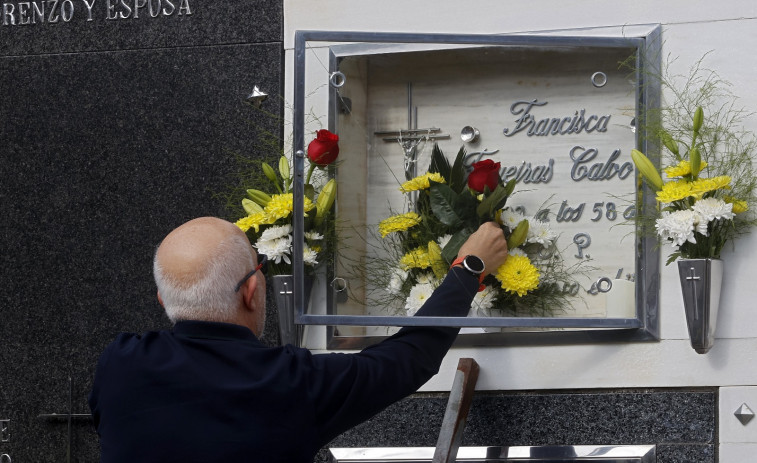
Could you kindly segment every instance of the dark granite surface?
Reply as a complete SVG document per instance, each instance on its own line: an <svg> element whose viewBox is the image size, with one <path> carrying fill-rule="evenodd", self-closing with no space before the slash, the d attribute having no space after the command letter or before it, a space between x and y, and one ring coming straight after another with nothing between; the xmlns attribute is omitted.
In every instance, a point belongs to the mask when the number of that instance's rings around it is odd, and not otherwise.
<svg viewBox="0 0 757 463"><path fill-rule="evenodd" d="M70 16L61 12L63 1L30 0L41 10L45 10L44 19L39 18L32 6L22 16L19 4L30 4L30 1L4 0L8 13L0 17L0 56L61 53L170 47L184 47L267 42L281 43L283 19L283 2L267 0L142 0L138 2L115 0L78 0L70 0L73 7L69 22L64 21ZM92 4L90 21L88 11L86 4ZM134 4L146 6L135 10ZM0 14L5 11L0 4Z"/></svg>
<svg viewBox="0 0 757 463"><path fill-rule="evenodd" d="M714 390L681 391L647 390L641 391L625 391L557 393L544 392L524 393L477 393L472 404L462 444L468 446L577 445L615 444L658 444L657 463L715 463L716 436L717 396ZM329 447L424 446L435 447L448 397L419 394L393 405L372 419L335 439ZM316 461L327 461L325 449Z"/></svg>
<svg viewBox="0 0 757 463"><path fill-rule="evenodd" d="M0 418L10 419L11 441L0 445L0 453L8 452L15 461L46 462L65 461L67 423L41 420L37 414L68 412L69 376L73 384L73 412L88 413L87 396L96 360L104 345L120 331L142 331L169 326L156 300L150 264L155 246L168 231L188 219L203 215L226 215L225 201L214 194L226 191L240 167L234 153L255 157L263 141L258 129L280 133L277 121L242 102L255 83L272 95L262 109L281 113L281 43L18 57L0 57L0 149L3 161L0 165L0 233L3 245L0 269L0 337L2 344L0 351ZM97 461L97 442L90 424L77 424L72 441L74 461Z"/></svg>

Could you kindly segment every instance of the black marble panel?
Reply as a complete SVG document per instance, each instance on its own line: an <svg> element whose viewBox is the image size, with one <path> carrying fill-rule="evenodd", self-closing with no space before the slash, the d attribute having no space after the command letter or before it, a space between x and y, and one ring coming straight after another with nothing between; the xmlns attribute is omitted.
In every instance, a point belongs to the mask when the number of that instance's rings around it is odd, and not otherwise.
<svg viewBox="0 0 757 463"><path fill-rule="evenodd" d="M73 461L98 461L96 434L87 422L76 422L69 442L66 422L40 419L39 414L68 412L70 397L74 413L89 413L86 401L95 365L102 348L120 331L141 331L163 328L169 324L156 300L151 271L153 250L166 233L188 219L203 215L227 215L225 200L217 195L226 192L241 168L236 156L260 157L267 139L264 132L281 137L279 120L243 102L255 83L272 95L261 109L281 115L282 43L274 43L155 49L150 50L0 57L0 235L3 251L0 258L0 418L10 419L11 441L0 445L0 453L9 453L14 461L63 462L70 441Z"/></svg>
<svg viewBox="0 0 757 463"><path fill-rule="evenodd" d="M183 47L247 43L281 42L283 18L283 2L268 0L18 0L4 0L0 6L0 56L155 48L164 47Z"/></svg>
<svg viewBox="0 0 757 463"><path fill-rule="evenodd" d="M551 393L477 393L473 401L461 445L468 446L583 445L612 444L622 445L643 444L658 444L657 463L715 463L717 397L714 390L680 391L646 390L630 391ZM447 396L417 394L394 405L365 423L341 435L331 443L329 447L435 446L447 403ZM323 450L316 461L327 462L327 452Z"/></svg>

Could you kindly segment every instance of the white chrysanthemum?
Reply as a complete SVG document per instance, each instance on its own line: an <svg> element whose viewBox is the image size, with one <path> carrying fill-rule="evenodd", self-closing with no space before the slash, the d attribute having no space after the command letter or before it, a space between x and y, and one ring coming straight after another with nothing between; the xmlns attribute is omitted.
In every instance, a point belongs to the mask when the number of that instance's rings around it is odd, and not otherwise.
<svg viewBox="0 0 757 463"><path fill-rule="evenodd" d="M393 294L397 294L401 291L402 286L407 278L408 272L398 267L397 267L392 270L390 281L387 288L388 291Z"/></svg>
<svg viewBox="0 0 757 463"><path fill-rule="evenodd" d="M547 249L557 237L557 235L551 228L548 223L531 217L528 217L529 228L527 238L527 243L537 243L541 244Z"/></svg>
<svg viewBox="0 0 757 463"><path fill-rule="evenodd" d="M443 249L449 242L452 237L452 235L451 234L447 234L437 239L437 244Z"/></svg>
<svg viewBox="0 0 757 463"><path fill-rule="evenodd" d="M733 204L727 203L720 199L714 198L706 198L698 201L693 205L692 210L700 215L702 219L705 223L715 220L725 219L728 220L732 219L735 215L732 211Z"/></svg>
<svg viewBox="0 0 757 463"><path fill-rule="evenodd" d="M413 316L430 297L434 290L434 285L430 283L419 283L412 288L409 295L406 300L405 307L408 316Z"/></svg>
<svg viewBox="0 0 757 463"><path fill-rule="evenodd" d="M305 243L303 246L303 258L304 264L314 266L318 264L317 257L317 252L312 249Z"/></svg>
<svg viewBox="0 0 757 463"><path fill-rule="evenodd" d="M672 240L675 246L680 246L686 242L696 243L695 234L695 227L703 222L698 214L691 210L683 210L672 212L663 212L662 216L656 221L656 228L659 235L664 239ZM704 234L706 234L706 221L705 224Z"/></svg>
<svg viewBox="0 0 757 463"><path fill-rule="evenodd" d="M477 317L487 317L491 316L490 310L493 306L495 301L499 294L497 289L487 284L484 289L476 294L472 302L468 316Z"/></svg>
<svg viewBox="0 0 757 463"><path fill-rule="evenodd" d="M304 237L308 240L313 241L321 240L323 239L323 235L315 231L309 231L304 233Z"/></svg>
<svg viewBox="0 0 757 463"><path fill-rule="evenodd" d="M522 214L509 208L506 208L502 210L500 215L501 221L511 231L526 217Z"/></svg>
<svg viewBox="0 0 757 463"><path fill-rule="evenodd" d="M438 286L438 281L434 275L434 274L429 272L427 273L423 273L416 277L416 279L417 283L422 284L431 284L435 286Z"/></svg>
<svg viewBox="0 0 757 463"><path fill-rule="evenodd" d="M528 257L526 253L523 249L519 248L514 248L516 249L508 249L508 255L511 256L523 256Z"/></svg>
<svg viewBox="0 0 757 463"><path fill-rule="evenodd" d="M270 227L263 231L259 239L267 241L270 240L275 240L286 236L291 234L293 229L291 225L287 224L288 225L274 226Z"/></svg>
<svg viewBox="0 0 757 463"><path fill-rule="evenodd" d="M256 242L255 246L259 253L267 255L268 259L278 264L283 260L287 264L291 263L289 256L292 251L291 247L292 239L291 235L279 238L268 240L260 239Z"/></svg>

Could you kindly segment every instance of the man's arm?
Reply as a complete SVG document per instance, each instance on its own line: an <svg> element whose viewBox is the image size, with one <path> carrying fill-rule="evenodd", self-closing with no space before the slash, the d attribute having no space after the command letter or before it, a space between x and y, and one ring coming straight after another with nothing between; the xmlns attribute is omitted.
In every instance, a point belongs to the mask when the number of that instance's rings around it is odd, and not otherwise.
<svg viewBox="0 0 757 463"><path fill-rule="evenodd" d="M404 327L397 333L378 344L367 348L357 354L333 354L313 357L313 361L320 364L317 369L326 374L318 375L324 383L313 383L314 390L325 392L329 399L320 401L317 406L318 421L324 424L320 429L324 444L341 433L367 419L396 401L414 392L437 373L443 359L456 338L459 328L447 327ZM479 279L457 265L449 271L445 279L415 315L420 316L453 317L466 316L479 285ZM477 255L485 262L487 274L497 268L505 260L507 249L503 233L497 224L483 224L461 248L458 256Z"/></svg>

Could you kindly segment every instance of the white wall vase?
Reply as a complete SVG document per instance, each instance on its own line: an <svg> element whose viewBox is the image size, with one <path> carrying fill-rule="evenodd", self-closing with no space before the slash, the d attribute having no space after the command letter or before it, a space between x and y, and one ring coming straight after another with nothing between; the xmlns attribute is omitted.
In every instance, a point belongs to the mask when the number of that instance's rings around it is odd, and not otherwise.
<svg viewBox="0 0 757 463"><path fill-rule="evenodd" d="M719 259L703 258L699 259L681 259L677 261L686 318L691 344L695 351L700 354L706 354L714 344L716 324L719 306L723 273L723 262Z"/></svg>

